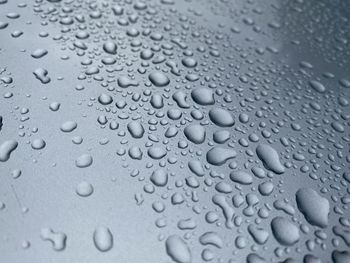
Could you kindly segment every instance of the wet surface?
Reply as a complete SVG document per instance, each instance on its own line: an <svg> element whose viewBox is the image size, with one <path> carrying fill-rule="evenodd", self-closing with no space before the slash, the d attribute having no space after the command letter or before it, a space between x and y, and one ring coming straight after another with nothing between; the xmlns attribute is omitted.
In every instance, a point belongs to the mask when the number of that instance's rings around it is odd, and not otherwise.
<svg viewBox="0 0 350 263"><path fill-rule="evenodd" d="M88 1L78 0L40 0L34 1L0 0L0 258L0 262L230 262L259 263L263 262L350 263L350 155L350 62L350 15L347 1L296 1L162 0L143 1L123 0Z"/></svg>

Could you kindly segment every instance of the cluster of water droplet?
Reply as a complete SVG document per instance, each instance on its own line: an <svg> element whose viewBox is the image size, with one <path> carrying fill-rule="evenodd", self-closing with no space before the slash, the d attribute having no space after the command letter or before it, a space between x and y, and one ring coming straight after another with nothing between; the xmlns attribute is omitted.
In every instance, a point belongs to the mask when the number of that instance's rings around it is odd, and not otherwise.
<svg viewBox="0 0 350 263"><path fill-rule="evenodd" d="M40 127L46 125L38 121L31 124L31 108L17 106L23 95L16 92L16 77L3 70L0 76L5 100L10 102L12 113L20 124L18 136L3 138L0 147L0 160L4 166L8 160L18 158L17 148L31 147L35 161L40 163L40 155L48 151L62 151L61 147L55 144L55 136L64 136L81 150L77 156L64 153L69 169L84 169L87 174L94 165L98 155L106 156L112 154L114 159L117 173L130 175L139 190L131 195L138 206L154 210L156 231L168 256L175 262L246 262L250 263L271 262L326 262L343 263L350 262L349 165L350 120L349 102L350 82L347 78L328 72L321 73L313 64L304 60L292 65L279 47L272 45L260 46L259 40L274 36L275 31L293 27L293 23L284 24L274 21L263 24L257 23L265 10L258 1L249 0L238 10L231 1L213 1L213 15L220 14L231 22L227 25L221 23L217 26L198 10L192 10L190 0L188 10L182 10L174 0L148 1L83 1L37 0L33 5L19 4L18 8L26 8L40 18L42 27L51 26L60 32L53 36L44 31L38 33L41 38L51 38L56 48L28 47L28 52L36 67L31 69L31 76L38 85L27 89L47 89L47 95L52 101L48 103L45 96L40 103L41 109L50 113L50 118L61 120L50 135L40 133ZM70 86L70 96L78 102L80 116L94 116L95 121L87 126L83 118L67 117L65 100L57 101L49 94L57 82ZM123 241L108 227L97 222L95 229L90 230L94 246L101 252L112 251L114 244ZM57 228L42 227L40 237L51 242L54 250L63 252L69 239L75 238L64 233L63 225ZM71 69L75 82L71 83L48 69L46 58L52 56L65 62ZM75 185L76 195L88 201L98 190L87 178ZM97 139L100 146L113 145L114 153L101 153L88 145L89 141ZM285 7L300 12L313 8L303 1L296 1L295 6ZM24 176L19 165L11 174L14 179ZM21 19L20 13L7 13L7 20ZM23 38L26 32L12 31L11 38ZM0 22L0 30L7 30L12 22ZM337 59L340 67L347 65L347 60ZM4 115L0 120L5 130L7 121ZM337 41L344 45L348 40L342 36ZM94 134L93 138L85 138L86 130ZM309 46L318 47L318 41L313 41ZM27 249L31 244L27 241L22 246ZM0 211L7 205L0 202ZM250 32L250 37L245 37L244 32ZM295 44L299 41L286 37ZM7 0L0 0L5 7Z"/></svg>

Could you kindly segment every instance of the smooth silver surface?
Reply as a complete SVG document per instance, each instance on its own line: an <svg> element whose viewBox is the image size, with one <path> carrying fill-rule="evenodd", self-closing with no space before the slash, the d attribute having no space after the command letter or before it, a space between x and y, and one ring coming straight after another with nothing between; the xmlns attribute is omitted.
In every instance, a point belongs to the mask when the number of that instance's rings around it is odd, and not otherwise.
<svg viewBox="0 0 350 263"><path fill-rule="evenodd" d="M349 1L299 0L295 1L165 0L136 1L132 0L40 0L34 1L0 0L0 198L0 262L228 262L261 262L350 263L349 165L350 121Z"/></svg>

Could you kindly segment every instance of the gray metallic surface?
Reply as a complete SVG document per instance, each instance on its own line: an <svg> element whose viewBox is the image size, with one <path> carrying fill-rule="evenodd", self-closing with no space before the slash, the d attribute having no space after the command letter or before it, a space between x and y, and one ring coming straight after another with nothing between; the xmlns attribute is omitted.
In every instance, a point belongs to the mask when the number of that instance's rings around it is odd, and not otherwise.
<svg viewBox="0 0 350 263"><path fill-rule="evenodd" d="M284 0L280 1L180 0L151 0L145 1L123 0L40 0L34 1L0 0L0 117L0 262L225 262L297 262L350 263L350 187L350 128L350 76L349 52L350 18L348 1Z"/></svg>

